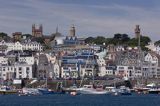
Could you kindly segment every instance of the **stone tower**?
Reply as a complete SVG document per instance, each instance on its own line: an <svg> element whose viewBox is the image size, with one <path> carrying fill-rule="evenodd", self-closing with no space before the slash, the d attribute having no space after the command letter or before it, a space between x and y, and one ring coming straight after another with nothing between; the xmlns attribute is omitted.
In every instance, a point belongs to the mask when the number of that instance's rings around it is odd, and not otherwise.
<svg viewBox="0 0 160 106"><path fill-rule="evenodd" d="M73 24L70 30L70 35L71 37L75 37L75 33L76 31L74 26Z"/></svg>
<svg viewBox="0 0 160 106"><path fill-rule="evenodd" d="M136 25L135 32L135 38L139 38L141 31L139 25Z"/></svg>
<svg viewBox="0 0 160 106"><path fill-rule="evenodd" d="M34 23L32 26L32 36L37 37L42 37L43 35L43 28L42 24L37 27Z"/></svg>

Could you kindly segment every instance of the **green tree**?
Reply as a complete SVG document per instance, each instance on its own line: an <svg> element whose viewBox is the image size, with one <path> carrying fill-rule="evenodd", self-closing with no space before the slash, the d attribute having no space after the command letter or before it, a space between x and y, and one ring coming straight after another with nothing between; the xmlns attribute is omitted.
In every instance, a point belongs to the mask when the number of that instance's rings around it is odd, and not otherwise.
<svg viewBox="0 0 160 106"><path fill-rule="evenodd" d="M115 45L120 44L126 44L130 39L128 35L127 34L123 34L117 33L118 34L114 34L113 41L117 44Z"/></svg>
<svg viewBox="0 0 160 106"><path fill-rule="evenodd" d="M8 36L6 33L2 32L0 32L0 37L2 38Z"/></svg>
<svg viewBox="0 0 160 106"><path fill-rule="evenodd" d="M97 44L102 44L106 42L105 40L106 38L102 36L99 36L95 38L94 43Z"/></svg>
<svg viewBox="0 0 160 106"><path fill-rule="evenodd" d="M91 37L89 37L85 39L85 43L89 44L94 43L95 38Z"/></svg>
<svg viewBox="0 0 160 106"><path fill-rule="evenodd" d="M151 41L149 37L147 36L141 36L140 38L141 42L140 43L141 49L147 51L148 49L144 46L149 45L147 44ZM138 46L138 39L136 38L131 38L133 39L129 40L128 45L129 46L133 47Z"/></svg>
<svg viewBox="0 0 160 106"><path fill-rule="evenodd" d="M10 37L6 34L8 33L0 32L0 40L3 40L8 41L12 38Z"/></svg>
<svg viewBox="0 0 160 106"><path fill-rule="evenodd" d="M44 45L45 43L45 39L41 37L36 37L38 38L34 38L33 40Z"/></svg>
<svg viewBox="0 0 160 106"><path fill-rule="evenodd" d="M133 47L138 46L138 39L134 38L130 39L128 42L128 46L129 46Z"/></svg>
<svg viewBox="0 0 160 106"><path fill-rule="evenodd" d="M159 40L154 43L156 45L160 45L160 40Z"/></svg>
<svg viewBox="0 0 160 106"><path fill-rule="evenodd" d="M151 43L151 39L147 36L141 36L141 43L145 46L146 44L147 46L150 41Z"/></svg>

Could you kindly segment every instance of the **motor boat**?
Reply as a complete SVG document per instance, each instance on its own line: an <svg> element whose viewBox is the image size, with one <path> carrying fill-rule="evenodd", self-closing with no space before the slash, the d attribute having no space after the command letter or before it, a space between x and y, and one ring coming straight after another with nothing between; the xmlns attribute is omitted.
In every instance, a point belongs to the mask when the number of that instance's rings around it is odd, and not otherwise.
<svg viewBox="0 0 160 106"><path fill-rule="evenodd" d="M22 95L39 95L40 93L38 89L36 88L23 88L21 93L19 94Z"/></svg>
<svg viewBox="0 0 160 106"><path fill-rule="evenodd" d="M78 89L78 93L83 94L107 94L107 91L104 90L102 86L99 86L95 87L92 85L84 85L84 86Z"/></svg>
<svg viewBox="0 0 160 106"><path fill-rule="evenodd" d="M131 91L128 87L122 86L121 86L119 90L119 93L122 95L131 95Z"/></svg>

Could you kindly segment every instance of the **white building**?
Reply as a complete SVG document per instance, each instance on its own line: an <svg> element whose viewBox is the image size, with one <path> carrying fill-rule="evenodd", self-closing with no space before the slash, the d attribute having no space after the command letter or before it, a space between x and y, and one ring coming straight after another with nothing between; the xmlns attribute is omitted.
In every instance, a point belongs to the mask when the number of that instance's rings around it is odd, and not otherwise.
<svg viewBox="0 0 160 106"><path fill-rule="evenodd" d="M23 43L17 42L13 43L15 42L5 42L3 39L0 43L0 45L4 46L5 44L7 47L5 53L9 52L7 51L17 50L21 50L21 51L25 50L29 50L42 51L43 49L43 47L40 43L36 42L30 42L32 41Z"/></svg>
<svg viewBox="0 0 160 106"><path fill-rule="evenodd" d="M159 63L160 59L159 61L160 57L158 54L157 54L153 52L148 53L145 57L145 61L146 63L147 64L143 65L143 72L145 77L156 77L160 76L160 68Z"/></svg>
<svg viewBox="0 0 160 106"><path fill-rule="evenodd" d="M43 49L42 45L40 43L33 41L35 42L30 42L32 41L28 42L22 43L23 47L21 48L24 50L29 50L38 51L42 51Z"/></svg>
<svg viewBox="0 0 160 106"><path fill-rule="evenodd" d="M4 56L0 56L0 63L3 64L8 64L8 58L7 58Z"/></svg>
<svg viewBox="0 0 160 106"><path fill-rule="evenodd" d="M29 65L33 65L35 61L35 60L33 56L19 56L18 61L20 62L27 63Z"/></svg>
<svg viewBox="0 0 160 106"><path fill-rule="evenodd" d="M106 69L106 75L115 75L114 72L115 71L113 66L107 66Z"/></svg>
<svg viewBox="0 0 160 106"><path fill-rule="evenodd" d="M78 76L78 68L77 67L73 68L69 67L68 68L62 67L61 70L61 77L64 78L77 78Z"/></svg>
<svg viewBox="0 0 160 106"><path fill-rule="evenodd" d="M160 45L156 45L152 42L150 42L149 45L146 46L148 49L160 55Z"/></svg>
<svg viewBox="0 0 160 106"><path fill-rule="evenodd" d="M18 50L24 50L22 49L23 45L19 42L12 43L10 42L5 44L8 46L7 51Z"/></svg>
<svg viewBox="0 0 160 106"><path fill-rule="evenodd" d="M97 58L98 68L98 72L99 70L98 76L112 75L114 75L114 67L112 66L106 66L105 60L103 58L99 58L98 60Z"/></svg>
<svg viewBox="0 0 160 106"><path fill-rule="evenodd" d="M135 73L134 74L135 78L141 78L143 74L142 72L142 68L137 66L138 67L134 67L135 69Z"/></svg>
<svg viewBox="0 0 160 106"><path fill-rule="evenodd" d="M134 72L135 74L135 67L131 66L117 66L117 71L115 72L115 76L116 75L123 78L134 78L135 76Z"/></svg>
<svg viewBox="0 0 160 106"><path fill-rule="evenodd" d="M51 75L54 75L55 78L59 78L60 76L60 68L58 64L59 63L55 63L53 66L54 73Z"/></svg>
<svg viewBox="0 0 160 106"><path fill-rule="evenodd" d="M107 74L106 71L106 64L104 59L103 58L99 58L97 59L98 67L98 71L99 71L98 75L101 76L105 76Z"/></svg>
<svg viewBox="0 0 160 106"><path fill-rule="evenodd" d="M56 62L56 56L55 56L51 54L46 54L46 58L47 57L49 62L53 64Z"/></svg>
<svg viewBox="0 0 160 106"><path fill-rule="evenodd" d="M4 65L0 65L0 78L5 79L3 80L12 79L16 79L14 78L18 79L25 78L29 78L29 79L33 78L32 75L32 65L24 64L15 64L14 66L12 65L13 66Z"/></svg>

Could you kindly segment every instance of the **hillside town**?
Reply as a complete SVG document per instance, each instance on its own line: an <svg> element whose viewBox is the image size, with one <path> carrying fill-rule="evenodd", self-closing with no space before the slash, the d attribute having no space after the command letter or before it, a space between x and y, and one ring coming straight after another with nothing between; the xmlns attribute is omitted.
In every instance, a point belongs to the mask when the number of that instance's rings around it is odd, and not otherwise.
<svg viewBox="0 0 160 106"><path fill-rule="evenodd" d="M12 81L16 79L42 79L40 80L47 79L54 79L52 80L61 79L75 79L90 78L94 76L95 79L101 79L105 77L110 77L108 76L117 77L123 79L133 79L142 78L146 79L153 78L160 78L160 46L156 45L152 42L150 42L144 47L148 48L148 51L143 51L140 46L140 40L141 33L140 26L136 24L135 31L135 38L139 40L139 42L137 42L137 46L133 47L121 44L117 45L111 44L105 44L105 42L102 44L86 43L85 38L80 38L76 32L76 28L73 24L69 30L69 35L63 35L58 31L58 26L55 33L47 36L43 34L43 29L42 25L38 26L34 24L32 26L32 35L26 34L22 35L22 32L17 32L13 33L11 37L7 39L3 36L1 36L0 47L0 77L2 81Z"/></svg>

